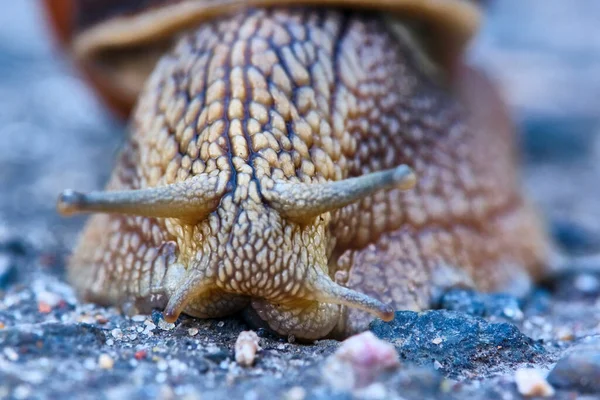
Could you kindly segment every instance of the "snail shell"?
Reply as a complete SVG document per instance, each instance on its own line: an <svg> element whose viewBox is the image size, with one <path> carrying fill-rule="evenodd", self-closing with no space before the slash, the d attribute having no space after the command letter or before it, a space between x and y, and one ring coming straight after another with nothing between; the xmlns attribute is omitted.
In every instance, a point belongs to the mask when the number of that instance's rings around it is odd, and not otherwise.
<svg viewBox="0 0 600 400"><path fill-rule="evenodd" d="M94 55L127 54L136 45L173 41L172 49L163 53L141 88L131 91L137 98L130 134L105 191L84 194L67 190L58 200L61 213L99 212L90 218L69 263L69 278L85 299L105 304L132 305L139 311L162 307L167 321L174 321L182 312L202 319L243 312L252 324L265 324L278 333L305 339L344 336L363 329L374 315L389 321L395 309L421 310L430 306L442 289L457 284L485 290L520 290L541 273L547 249L546 238L534 212L520 193L510 124L496 95L485 79L463 67L454 74L460 90L455 90L444 76L477 26L477 11L468 1L387 1L371 4L359 1L337 2L286 1L277 3L259 0L246 2L230 1L157 1L153 8L120 14L109 13L80 32L72 50L79 60L97 60Z"/></svg>

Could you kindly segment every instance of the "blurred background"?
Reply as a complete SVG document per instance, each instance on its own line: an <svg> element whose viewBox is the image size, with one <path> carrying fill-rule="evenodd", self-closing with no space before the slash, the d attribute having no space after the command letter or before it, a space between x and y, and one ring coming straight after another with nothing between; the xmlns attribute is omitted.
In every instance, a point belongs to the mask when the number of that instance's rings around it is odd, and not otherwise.
<svg viewBox="0 0 600 400"><path fill-rule="evenodd" d="M600 234L600 66L600 0L499 0L489 2L484 30L473 43L468 55L471 62L484 68L496 81L509 104L519 128L524 164L524 185L541 208L557 238L571 252L586 252L597 247ZM39 248L67 249L72 246L83 218L61 219L54 210L57 193L68 187L85 191L101 188L107 179L125 127L100 104L69 63L62 56L49 33L38 0L3 1L0 5L0 241L8 237L18 237Z"/></svg>

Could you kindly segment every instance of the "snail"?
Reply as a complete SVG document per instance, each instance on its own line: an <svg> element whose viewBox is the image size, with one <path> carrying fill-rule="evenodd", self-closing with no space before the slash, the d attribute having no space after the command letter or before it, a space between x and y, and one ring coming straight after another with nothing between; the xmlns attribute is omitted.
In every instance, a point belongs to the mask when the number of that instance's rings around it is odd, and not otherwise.
<svg viewBox="0 0 600 400"><path fill-rule="evenodd" d="M428 309L445 289L457 286L521 292L544 272L548 250L545 228L519 187L513 133L501 101L489 81L460 62L463 49L479 27L480 11L473 1L388 0L379 2L322 0L218 0L86 1L69 8L66 2L47 2L57 20L75 22L58 30L76 60L96 87L106 82L112 104L126 115L133 106L129 135L105 191L86 194L69 190L60 195L57 208L62 214L93 212L68 263L68 278L84 300L145 312L160 307L166 321L174 322L181 313L200 318L217 318L240 313L252 324L304 340L344 337L364 329L375 316L389 322L397 309L418 310Z"/></svg>

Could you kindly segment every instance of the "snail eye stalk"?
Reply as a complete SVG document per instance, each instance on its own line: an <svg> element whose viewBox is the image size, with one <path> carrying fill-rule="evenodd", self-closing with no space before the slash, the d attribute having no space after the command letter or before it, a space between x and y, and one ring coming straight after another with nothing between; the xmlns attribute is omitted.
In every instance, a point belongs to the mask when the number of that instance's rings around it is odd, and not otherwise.
<svg viewBox="0 0 600 400"><path fill-rule="evenodd" d="M413 189L417 181L414 171L405 164L392 169L371 173L358 177L331 182L310 184L299 183L276 182L271 189L264 191L265 197L273 209L279 212L283 217L300 222L305 222L323 213L333 211L360 200L381 190L396 188L403 190Z"/></svg>
<svg viewBox="0 0 600 400"><path fill-rule="evenodd" d="M207 217L209 213L216 209L226 189L227 180L215 175L200 174L182 182L160 187L136 190L122 191L107 191L93 192L86 194L70 190L65 191L58 197L57 208L60 213L67 216L75 214L88 212L111 213L163 218L179 218L183 220L198 221Z"/></svg>

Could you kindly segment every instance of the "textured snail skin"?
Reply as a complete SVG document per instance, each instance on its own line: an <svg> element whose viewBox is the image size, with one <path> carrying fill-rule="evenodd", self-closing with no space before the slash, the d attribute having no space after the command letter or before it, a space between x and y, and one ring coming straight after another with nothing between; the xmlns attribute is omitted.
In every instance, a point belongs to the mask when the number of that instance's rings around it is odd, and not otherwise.
<svg viewBox="0 0 600 400"><path fill-rule="evenodd" d="M186 181L202 173L210 176L218 190L219 202L201 218L159 218L113 214L94 215L89 220L69 265L69 278L86 299L106 304L133 305L140 311L165 306L167 319L174 320L180 311L200 318L225 316L248 309L276 332L307 339L346 335L365 328L372 315L327 301L319 290L330 290L321 276L400 309L420 310L429 307L441 289L454 285L474 286L482 290L515 289L539 274L547 243L534 214L519 192L510 127L494 121L483 111L470 117L464 108L484 85L468 86L460 97L420 70L414 48L375 15L299 10L251 11L204 24L181 38L173 51L161 59L140 97L133 118L131 135L119 158L107 190L145 189ZM275 182L314 184L341 180L395 167L406 163L414 169L419 180L415 190L388 189L319 217L289 218L272 208Z"/></svg>

